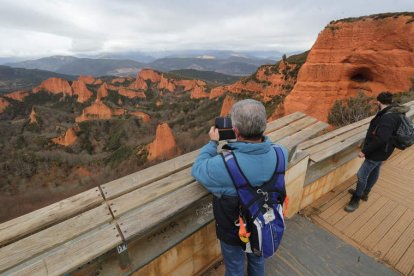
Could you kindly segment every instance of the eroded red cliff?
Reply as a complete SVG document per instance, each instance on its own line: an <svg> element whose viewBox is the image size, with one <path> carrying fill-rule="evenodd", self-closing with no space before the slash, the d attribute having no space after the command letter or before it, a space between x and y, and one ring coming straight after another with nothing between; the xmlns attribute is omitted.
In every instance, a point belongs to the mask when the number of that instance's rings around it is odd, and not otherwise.
<svg viewBox="0 0 414 276"><path fill-rule="evenodd" d="M69 146L75 144L78 138L74 129L72 127L68 129L67 130L64 135L52 139L52 141L53 143L65 146Z"/></svg>
<svg viewBox="0 0 414 276"><path fill-rule="evenodd" d="M89 100L93 95L93 94L87 87L85 82L80 78L76 81L73 81L72 86L73 91L73 95L77 95L77 101L81 103L83 103Z"/></svg>
<svg viewBox="0 0 414 276"><path fill-rule="evenodd" d="M327 115L335 100L348 98L354 96L360 91L370 96L374 96L383 91L397 92L408 91L413 84L411 79L414 75L414 27L413 16L375 16L367 17L356 20L342 20L329 24L319 35L298 75L297 83L292 91L286 98L284 104L285 115L299 110L326 122Z"/></svg>
<svg viewBox="0 0 414 276"><path fill-rule="evenodd" d="M148 160L162 159L166 159L171 158L179 154L177 147L175 138L171 129L167 123L164 123L157 126L156 134L155 138L153 142L147 146L148 154Z"/></svg>
<svg viewBox="0 0 414 276"><path fill-rule="evenodd" d="M39 86L34 88L33 91L35 93L40 92L38 91L44 90L53 94L58 94L63 93L64 95L71 96L73 95L72 89L67 80L60 78L49 78L41 83Z"/></svg>
<svg viewBox="0 0 414 276"><path fill-rule="evenodd" d="M0 98L0 113L3 113L4 111L10 104L7 100L1 97Z"/></svg>

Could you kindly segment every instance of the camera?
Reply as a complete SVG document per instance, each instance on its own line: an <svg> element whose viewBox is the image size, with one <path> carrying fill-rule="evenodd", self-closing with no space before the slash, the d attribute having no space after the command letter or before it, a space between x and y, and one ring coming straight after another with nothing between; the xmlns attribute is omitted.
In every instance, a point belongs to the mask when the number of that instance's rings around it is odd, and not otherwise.
<svg viewBox="0 0 414 276"><path fill-rule="evenodd" d="M215 120L215 126L218 130L219 134L219 140L227 140L234 139L237 137L236 136L232 128L232 123L230 117L217 117Z"/></svg>

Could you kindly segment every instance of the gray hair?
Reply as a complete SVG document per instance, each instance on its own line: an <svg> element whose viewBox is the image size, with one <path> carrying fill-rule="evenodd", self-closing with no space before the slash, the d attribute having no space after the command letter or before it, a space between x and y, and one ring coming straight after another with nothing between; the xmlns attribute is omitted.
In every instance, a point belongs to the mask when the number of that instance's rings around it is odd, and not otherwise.
<svg viewBox="0 0 414 276"><path fill-rule="evenodd" d="M266 111L264 106L261 102L254 100L250 99L246 99L238 102L233 105L231 111L231 115L232 125L239 130L240 134L243 138L260 138L263 134L266 128L266 124L267 120Z"/></svg>

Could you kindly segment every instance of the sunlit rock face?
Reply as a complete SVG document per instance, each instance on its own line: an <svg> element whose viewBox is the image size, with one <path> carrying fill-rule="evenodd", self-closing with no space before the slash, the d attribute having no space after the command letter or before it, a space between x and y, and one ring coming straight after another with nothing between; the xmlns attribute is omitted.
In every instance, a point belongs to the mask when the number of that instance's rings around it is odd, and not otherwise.
<svg viewBox="0 0 414 276"><path fill-rule="evenodd" d="M163 123L157 126L156 134L155 138L153 142L147 146L148 154L148 160L162 159L166 159L171 158L179 154L177 147L175 138L171 129L167 123Z"/></svg>
<svg viewBox="0 0 414 276"><path fill-rule="evenodd" d="M44 90L50 93L54 94L58 94L63 93L64 95L71 96L73 95L72 87L70 86L68 81L64 79L58 78L49 78L41 83L39 86L33 89L33 92L36 93L42 90Z"/></svg>
<svg viewBox="0 0 414 276"><path fill-rule="evenodd" d="M366 17L355 21L345 21L332 22L320 33L305 62L299 72L297 82L292 91L286 98L284 102L284 113L289 114L299 110L324 121L327 121L327 115L335 100L348 98L354 96L360 91L370 96L374 96L384 91L397 92L408 91L412 85L411 79L414 75L414 24L412 16L401 16L397 17L375 18Z"/></svg>

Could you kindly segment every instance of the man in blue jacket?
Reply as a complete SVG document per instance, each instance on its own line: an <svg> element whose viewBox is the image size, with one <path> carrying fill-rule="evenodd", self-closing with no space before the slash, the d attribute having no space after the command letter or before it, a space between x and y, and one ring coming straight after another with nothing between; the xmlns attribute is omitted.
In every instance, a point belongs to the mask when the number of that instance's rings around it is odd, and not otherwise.
<svg viewBox="0 0 414 276"><path fill-rule="evenodd" d="M215 127L211 127L209 134L211 140L201 150L192 168L192 174L195 179L213 194L213 210L216 221L216 233L221 245L221 249L226 269L226 275L244 275L244 265L245 255L247 255L248 265L248 275L264 275L264 258L251 254L245 254L241 246L241 242L238 235L238 227L234 224L238 219L240 205L236 189L228 172L222 158L217 152L217 148L219 137L218 131ZM237 141L227 144L237 159L240 167L246 177L253 186L260 186L271 178L276 168L277 159L270 140L263 134L266 127L266 112L262 103L249 99L237 102L232 108L231 115L233 129L236 135ZM283 151L287 164L288 153L286 148L281 147Z"/></svg>

